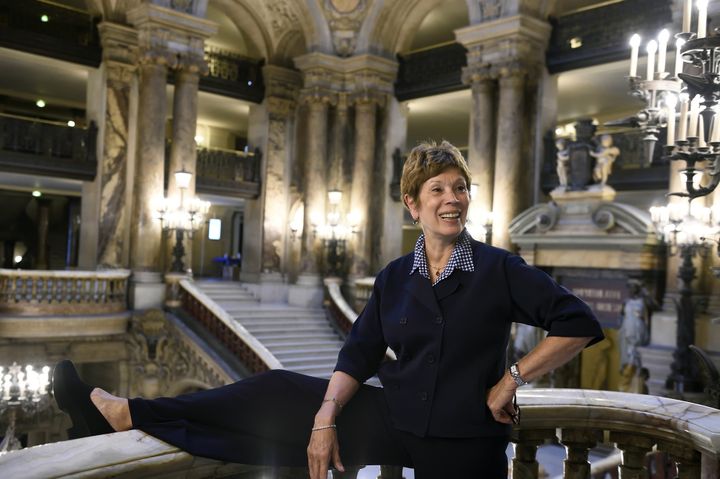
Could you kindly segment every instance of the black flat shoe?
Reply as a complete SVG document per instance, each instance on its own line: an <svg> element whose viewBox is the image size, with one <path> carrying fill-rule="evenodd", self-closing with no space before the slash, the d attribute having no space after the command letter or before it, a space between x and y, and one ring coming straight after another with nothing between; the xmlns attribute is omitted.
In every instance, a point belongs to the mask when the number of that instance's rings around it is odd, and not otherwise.
<svg viewBox="0 0 720 479"><path fill-rule="evenodd" d="M115 432L108 422L91 401L90 394L94 388L81 380L72 362L68 360L63 360L56 365L53 372L53 393L59 408L66 413L70 415L73 426L67 431L70 439L78 438Z"/></svg>

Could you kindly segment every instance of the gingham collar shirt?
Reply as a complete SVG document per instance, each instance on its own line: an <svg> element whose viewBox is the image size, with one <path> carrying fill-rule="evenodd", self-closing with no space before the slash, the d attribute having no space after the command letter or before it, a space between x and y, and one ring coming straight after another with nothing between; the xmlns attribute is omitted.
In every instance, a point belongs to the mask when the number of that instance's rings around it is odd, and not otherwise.
<svg viewBox="0 0 720 479"><path fill-rule="evenodd" d="M433 284L433 286L448 277L456 269L470 272L474 271L473 257L469 234L465 228L459 236L454 247L447 265ZM414 251L414 259L410 274L411 275L417 270L421 276L430 279L425 250L425 239L424 234L421 234L416 243Z"/></svg>

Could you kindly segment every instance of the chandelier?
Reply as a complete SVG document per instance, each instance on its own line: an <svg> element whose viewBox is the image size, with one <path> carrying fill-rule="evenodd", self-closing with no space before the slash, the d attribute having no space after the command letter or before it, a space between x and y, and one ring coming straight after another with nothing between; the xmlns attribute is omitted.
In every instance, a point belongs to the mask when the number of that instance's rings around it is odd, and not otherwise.
<svg viewBox="0 0 720 479"><path fill-rule="evenodd" d="M175 233L175 244L172 251L173 261L171 268L171 272L184 273L185 267L182 258L186 255L183 243L186 233L188 238L192 238L193 234L204 222L205 216L209 210L211 204L196 197L185 198L185 191L189 188L192 178L192 174L184 169L174 173L177 187L179 191L179 198L163 198L156 210L157 217L160 221L162 229L170 234Z"/></svg>
<svg viewBox="0 0 720 479"><path fill-rule="evenodd" d="M15 436L15 426L18 411L28 414L33 414L48 407L49 403L49 366L44 366L38 371L31 365L26 365L24 368L14 362L10 367L0 367L0 414L7 411L9 416L9 425L0 446L0 454L21 448L21 444Z"/></svg>

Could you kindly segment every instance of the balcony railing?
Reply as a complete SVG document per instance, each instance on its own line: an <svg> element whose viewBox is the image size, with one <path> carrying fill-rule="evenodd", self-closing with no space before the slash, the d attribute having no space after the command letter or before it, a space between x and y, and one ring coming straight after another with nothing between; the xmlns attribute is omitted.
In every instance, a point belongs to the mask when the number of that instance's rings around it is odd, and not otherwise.
<svg viewBox="0 0 720 479"><path fill-rule="evenodd" d="M97 271L61 271L39 270L20 270L0 269L0 313L27 315L74 314L102 314L120 312L127 310L128 279L131 273L127 270Z"/></svg>
<svg viewBox="0 0 720 479"><path fill-rule="evenodd" d="M201 78L200 83L200 90L259 103L263 100L265 90L262 73L263 60L251 59L235 53L207 47L205 51L205 60L208 66L208 75Z"/></svg>
<svg viewBox="0 0 720 479"><path fill-rule="evenodd" d="M260 192L260 167L262 155L258 147L252 152L246 152L232 150L200 148L197 153L197 191L203 193L246 198L256 198Z"/></svg>
<svg viewBox="0 0 720 479"><path fill-rule="evenodd" d="M588 450L599 444L614 445L623 453L604 462L604 473L616 470L622 478L648 477L648 453L664 452L675 462L679 478L701 478L717 477L720 452L720 411L706 406L655 396L585 390L559 389L521 389L517 396L522 408L521 423L513 428L515 455L509 465L508 477L527 479L538 477L537 448L548 440L557 441L567 448L563 478L585 478L598 471L597 463L592 468L587 460ZM32 447L0 456L0 477L83 477L87 478L114 477L171 477L173 473L207 477L223 477L235 474L247 478L263 477L270 472L268 468L231 464L195 457L137 430ZM354 477L346 473L343 478Z"/></svg>
<svg viewBox="0 0 720 479"><path fill-rule="evenodd" d="M71 127L60 123L3 114L0 117L0 170L12 172L69 178L90 181L94 179L97 167L96 150L97 128L92 121L87 128Z"/></svg>

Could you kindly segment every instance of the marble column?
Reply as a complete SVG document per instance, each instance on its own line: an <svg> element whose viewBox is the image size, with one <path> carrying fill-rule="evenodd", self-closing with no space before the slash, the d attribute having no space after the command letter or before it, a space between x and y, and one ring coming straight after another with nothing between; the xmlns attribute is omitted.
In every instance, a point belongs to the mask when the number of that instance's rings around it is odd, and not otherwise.
<svg viewBox="0 0 720 479"><path fill-rule="evenodd" d="M197 126L197 112L199 76L206 63L202 58L184 61L175 72L175 82L173 99L172 138L169 161L167 194L169 198L180 197L181 192L177 186L174 173L183 169L193 175L190 184L183 193L186 200L195 196L197 152L195 137ZM183 262L186 268L191 268L192 262L192 240L186 235L184 241L185 254L183 258ZM169 241L168 250L174 246L174 241Z"/></svg>
<svg viewBox="0 0 720 479"><path fill-rule="evenodd" d="M350 277L357 278L366 276L370 273L372 228L370 218L370 209L372 198L376 134L376 119L377 103L375 99L363 97L356 100L355 105L355 120L354 157L351 196L350 201L350 214L358 223L358 230L353 239L353 248L352 261L350 267Z"/></svg>
<svg viewBox="0 0 720 479"><path fill-rule="evenodd" d="M325 97L309 96L304 99L308 102L307 135L307 148L305 161L304 184L304 197L305 201L303 233L302 238L302 255L300 269L300 279L304 283L320 283L320 264L322 257L322 245L314 231L313 224L324 223L326 214L327 181L327 129L328 101Z"/></svg>
<svg viewBox="0 0 720 479"><path fill-rule="evenodd" d="M473 183L479 185L472 202L474 206L486 211L492 211L493 188L495 167L496 139L496 81L490 76L489 71L471 73L466 79L466 83L470 83L472 96L468 149L468 166L470 170Z"/></svg>
<svg viewBox="0 0 720 479"><path fill-rule="evenodd" d="M129 227L128 223L131 205L127 194L128 186L128 175L130 103L135 72L135 31L128 27L103 21L98 27L103 45L104 67L106 72L104 115L103 124L100 130L103 134L102 143L102 154L99 164L99 222L97 260L98 266L105 268L127 268L129 261L128 241Z"/></svg>
<svg viewBox="0 0 720 479"><path fill-rule="evenodd" d="M263 236L261 272L265 275L279 275L286 271L285 256L288 228L289 186L287 154L289 121L295 107L294 101L279 97L268 97L266 101L268 112L268 125L263 186L264 191L262 232Z"/></svg>
<svg viewBox="0 0 720 479"><path fill-rule="evenodd" d="M160 272L161 223L155 218L156 203L163 198L164 188L165 127L166 115L166 87L167 65L160 58L144 57L139 66L139 101L137 151L137 164L135 172L135 184L133 211L131 223L131 267L136 271Z"/></svg>
<svg viewBox="0 0 720 479"><path fill-rule="evenodd" d="M523 165L523 149L525 132L524 92L527 72L519 67L499 68L499 96L496 152L495 156L498 160L494 173L493 199L492 203L494 216L492 236L492 245L507 249L512 249L508 230L509 222L526 207L526 198L529 185L525 167Z"/></svg>

